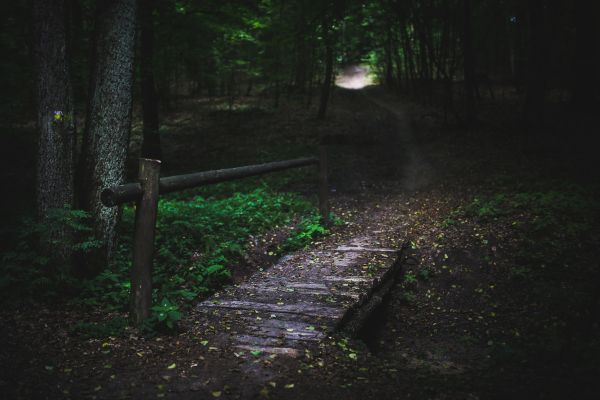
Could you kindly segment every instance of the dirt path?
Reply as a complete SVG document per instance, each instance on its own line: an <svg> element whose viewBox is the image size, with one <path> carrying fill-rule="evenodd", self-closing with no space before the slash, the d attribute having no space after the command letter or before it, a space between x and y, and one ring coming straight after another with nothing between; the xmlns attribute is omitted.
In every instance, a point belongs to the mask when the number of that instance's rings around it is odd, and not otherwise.
<svg viewBox="0 0 600 400"><path fill-rule="evenodd" d="M390 145L401 147L404 152L404 160L400 183L402 188L410 193L423 188L432 183L434 175L433 167L427 160L415 139L413 124L411 122L411 117L407 114L405 106L398 102L393 102L387 101L379 95L364 91L364 95L367 99L391 114L395 119L395 129L396 133Z"/></svg>

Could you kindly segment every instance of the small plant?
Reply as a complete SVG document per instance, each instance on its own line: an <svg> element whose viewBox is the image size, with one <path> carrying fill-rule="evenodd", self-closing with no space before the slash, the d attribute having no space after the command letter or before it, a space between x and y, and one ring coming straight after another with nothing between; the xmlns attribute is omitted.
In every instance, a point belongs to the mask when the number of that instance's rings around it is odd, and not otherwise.
<svg viewBox="0 0 600 400"><path fill-rule="evenodd" d="M417 282L417 277L411 270L404 275L404 283L409 284L413 284Z"/></svg>
<svg viewBox="0 0 600 400"><path fill-rule="evenodd" d="M432 276L434 272L432 268L428 267L423 267L419 269L418 274L419 279L423 280L424 281L428 281Z"/></svg>
<svg viewBox="0 0 600 400"><path fill-rule="evenodd" d="M404 291L402 294L402 301L403 301L408 304L410 304L414 303L416 299L416 295L411 291Z"/></svg>
<svg viewBox="0 0 600 400"><path fill-rule="evenodd" d="M163 298L160 303L151 308L152 314L150 318L144 323L143 329L144 331L153 332L159 330L170 332L174 331L177 325L177 323L181 318L181 313L179 309L179 306L173 303L167 298Z"/></svg>
<svg viewBox="0 0 600 400"><path fill-rule="evenodd" d="M506 200L506 196L503 192L490 197L475 197L471 203L465 207L465 214L468 216L474 216L483 219L488 219L495 218L503 214L502 206Z"/></svg>
<svg viewBox="0 0 600 400"><path fill-rule="evenodd" d="M450 212L450 213L441 223L442 228L447 228L451 226L456 225L459 221L461 217L464 217L464 211L462 207L458 207L458 208Z"/></svg>
<svg viewBox="0 0 600 400"><path fill-rule="evenodd" d="M320 216L314 213L313 215L303 218L299 224L294 229L285 243L282 250L287 251L305 247L317 238L327 234L328 230L322 224Z"/></svg>

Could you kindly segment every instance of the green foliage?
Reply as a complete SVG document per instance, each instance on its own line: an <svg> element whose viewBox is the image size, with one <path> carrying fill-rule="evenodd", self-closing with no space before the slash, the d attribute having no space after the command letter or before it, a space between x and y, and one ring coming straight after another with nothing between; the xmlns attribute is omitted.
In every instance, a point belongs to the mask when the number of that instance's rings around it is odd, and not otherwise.
<svg viewBox="0 0 600 400"><path fill-rule="evenodd" d="M24 221L19 233L18 241L15 250L5 253L0 263L0 301L21 301L25 299L50 300L55 300L61 295L75 290L76 282L72 275L70 259L66 259L57 251L40 251L40 243L47 243L50 248L60 249L65 248L71 249L76 256L84 257L92 250L98 248L99 242L94 238L90 223L90 216L84 211L64 207L59 209L52 209L48 211L46 219L40 222L29 220ZM56 232L66 232L66 235L57 235Z"/></svg>
<svg viewBox="0 0 600 400"><path fill-rule="evenodd" d="M416 283L417 281L417 277L412 271L408 271L410 272L405 273L404 278L404 283L411 284Z"/></svg>
<svg viewBox="0 0 600 400"><path fill-rule="evenodd" d="M276 192L264 187L245 193L236 193L230 197L208 199L203 196L167 198L160 200L156 230L154 268L153 273L153 301L152 316L144 326L145 332L173 331L181 315L180 306L229 282L231 277L230 268L242 260L250 236L258 236L273 228L288 225L296 225L287 239L278 251L291 251L305 246L319 236L327 233L312 204L296 195ZM134 212L133 207L125 207L116 254L110 266L93 279L77 280L73 276L68 263L50 255L42 255L36 246L42 236L58 247L68 246L80 256L85 256L99 244L93 239L87 212L65 209L51 210L45 223L28 222L23 225L18 248L4 255L1 266L0 289L1 301L11 300L21 301L25 298L44 300L68 296L75 304L117 311L127 310L130 293L130 281ZM76 327L79 333L90 336L105 335L119 327L106 327L87 324ZM67 237L68 242L52 242L52 231L57 227L69 228L74 234Z"/></svg>
<svg viewBox="0 0 600 400"><path fill-rule="evenodd" d="M449 219L453 219L458 217L477 218L485 221L503 216L513 216L517 215L521 217L521 221L515 221L515 225L527 224L526 229L534 232L557 233L560 229L560 235L574 237L588 230L600 213L600 205L593 194L576 185L572 185L561 190L555 190L508 193L500 193L488 196L475 197L473 201L463 209L459 208L451 213Z"/></svg>
<svg viewBox="0 0 600 400"><path fill-rule="evenodd" d="M305 247L320 236L326 235L329 231L322 224L321 217L316 214L311 215L311 216L303 218L300 222L294 229L286 241L282 249L283 251L287 251Z"/></svg>
<svg viewBox="0 0 600 400"><path fill-rule="evenodd" d="M402 301L403 301L408 304L411 304L415 302L416 298L416 297L415 293L409 290L407 290L402 293Z"/></svg>
<svg viewBox="0 0 600 400"><path fill-rule="evenodd" d="M149 334L153 334L158 331L168 332L172 332L176 329L177 323L181 318L182 315L178 305L166 298L162 298L161 302L151 308L152 314L144 323L142 330Z"/></svg>
<svg viewBox="0 0 600 400"><path fill-rule="evenodd" d="M189 302L229 282L231 277L230 267L242 260L249 237L259 235L275 227L292 224L296 220L300 221L280 251L290 251L304 246L318 236L328 232L321 224L313 206L305 200L295 195L275 192L264 187L245 193L237 193L229 197L208 199L199 195L186 199L180 196L160 200L156 228L155 253L153 269L154 301L165 298L172 304ZM119 246L114 261L110 267L97 277L85 283L83 292L78 301L88 305L99 305L108 309L125 310L128 302L133 230L134 210L130 207L124 207ZM173 320L162 321L157 317L152 321L164 323L168 329Z"/></svg>
<svg viewBox="0 0 600 400"><path fill-rule="evenodd" d="M600 213L600 204L594 191L577 185L566 185L558 183L552 185L552 189L540 188L536 190L508 192L477 197L463 209L458 207L448 219L456 220L460 218L473 219L483 223L502 219L515 233L514 237L519 243L516 255L521 265L514 268L510 275L517 280L531 280L538 274L532 266L562 266L564 262L578 247L580 243L589 239L589 234L599 221Z"/></svg>
<svg viewBox="0 0 600 400"><path fill-rule="evenodd" d="M419 269L418 274L419 279L423 280L424 281L428 281L433 276L434 272L432 268L428 267L423 267Z"/></svg>
<svg viewBox="0 0 600 400"><path fill-rule="evenodd" d="M464 211L466 216L477 217L482 219L495 218L502 214L502 206L506 200L506 195L502 193L491 196L482 198L476 196L473 201L466 207Z"/></svg>

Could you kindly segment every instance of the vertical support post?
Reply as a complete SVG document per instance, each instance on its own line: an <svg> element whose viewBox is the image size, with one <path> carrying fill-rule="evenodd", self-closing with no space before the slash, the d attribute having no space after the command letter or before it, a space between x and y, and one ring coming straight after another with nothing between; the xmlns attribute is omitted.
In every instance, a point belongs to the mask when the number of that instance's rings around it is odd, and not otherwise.
<svg viewBox="0 0 600 400"><path fill-rule="evenodd" d="M326 147L322 142L319 146L319 209L322 220L325 225L329 225L329 215L328 192L328 184L327 161L327 154Z"/></svg>
<svg viewBox="0 0 600 400"><path fill-rule="evenodd" d="M134 326L140 326L145 319L149 317L152 300L152 262L154 246L155 227L159 194L159 186L160 160L139 159L139 180L142 190L141 199L136 203L133 261L131 276L130 321Z"/></svg>

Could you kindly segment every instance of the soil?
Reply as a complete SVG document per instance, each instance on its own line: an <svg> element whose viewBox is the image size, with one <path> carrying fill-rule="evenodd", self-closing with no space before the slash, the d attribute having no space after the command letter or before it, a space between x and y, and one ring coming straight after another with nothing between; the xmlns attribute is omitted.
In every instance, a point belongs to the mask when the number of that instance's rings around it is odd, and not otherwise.
<svg viewBox="0 0 600 400"><path fill-rule="evenodd" d="M114 317L99 310L91 313L63 306L0 311L0 392L3 398L117 398L332 399L488 399L521 398L525 399L598 398L600 394L599 320L592 294L598 290L598 229L577 244L559 272L552 270L552 278L545 282L515 278L521 242L512 225L520 215L507 215L487 220L465 218L446 224L453 211L470 203L475 196L509 190L516 181L526 186L559 180L591 185L598 177L582 171L590 165L587 145L565 147L551 130L543 140L513 124L495 119L469 130L443 126L436 111L387 94L377 87L360 90L336 90L327 121L316 121L312 109L304 109L292 100L277 112L261 111L255 98L239 102L247 107L228 111L198 100L184 102L178 112L170 114L164 126L165 166L172 173L223 166L229 161L262 161L276 154L304 155L315 148L316 137L322 133L329 144L332 211L345 222L315 247L335 243L359 234L376 221L391 243L408 245L402 262L403 275L357 337L332 336L295 358L271 354L255 354L213 344L217 327L194 312L187 313L177 335L146 338L131 330L123 337L88 339L69 329L79 321L107 321ZM286 189L309 193L315 190L309 182L290 182ZM254 265L277 261L260 258L266 244L249 257ZM235 275L239 283L254 271L249 268ZM581 302L569 301L578 293L588 293ZM243 133L249 129L260 134L262 141ZM280 231L269 234L276 243ZM490 111L482 105L482 115Z"/></svg>

